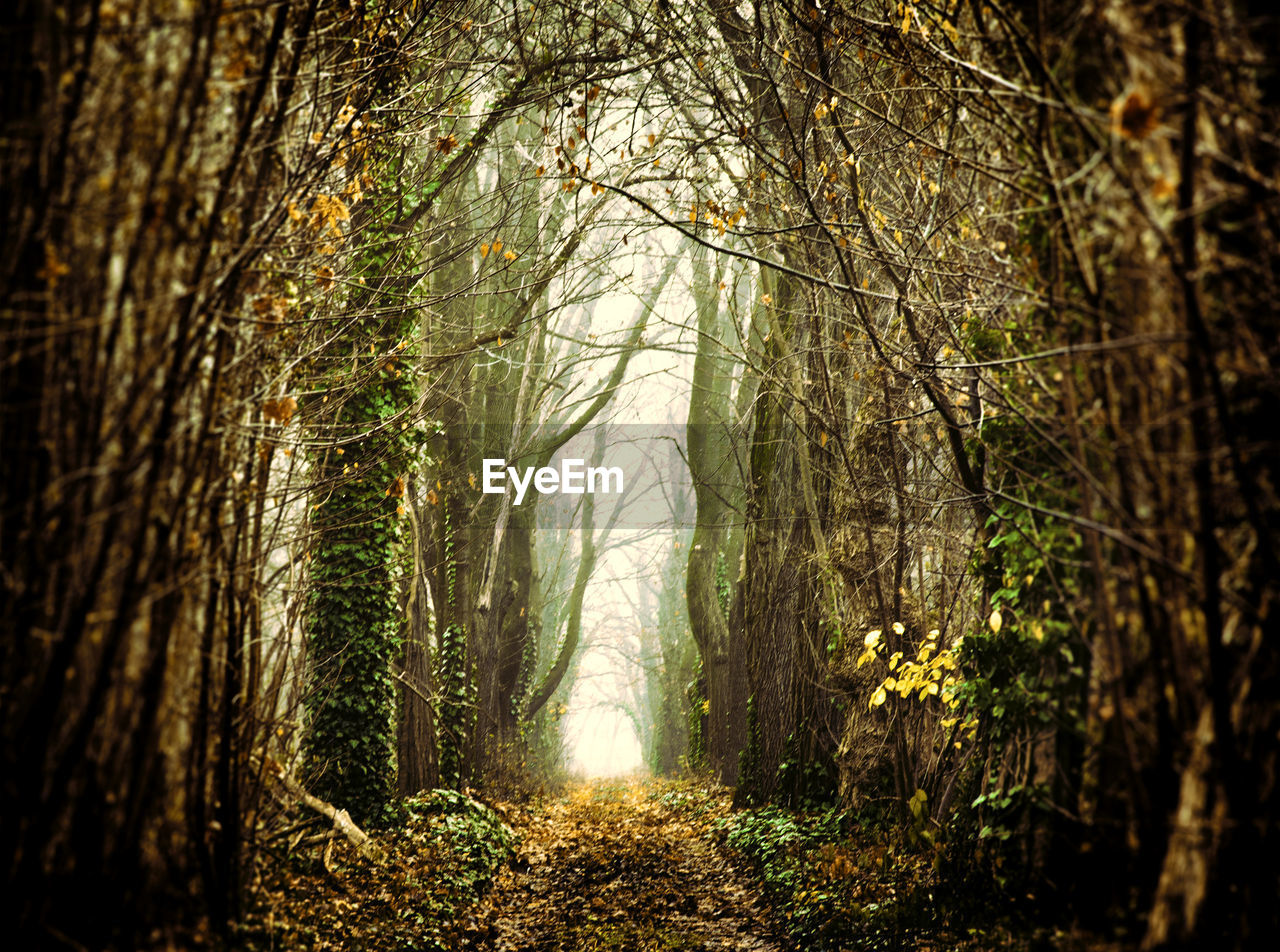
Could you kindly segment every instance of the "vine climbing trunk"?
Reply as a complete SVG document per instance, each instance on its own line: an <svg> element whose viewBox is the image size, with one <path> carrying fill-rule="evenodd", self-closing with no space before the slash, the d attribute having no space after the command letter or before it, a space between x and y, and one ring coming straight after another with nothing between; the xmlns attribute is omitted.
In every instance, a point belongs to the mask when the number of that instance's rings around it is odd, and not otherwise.
<svg viewBox="0 0 1280 952"><path fill-rule="evenodd" d="M402 615L396 594L402 547L404 476L417 438L407 414L417 403L417 387L404 362L414 353L415 319L410 307L413 242L396 229L395 184L385 166L363 213L356 214L352 230L362 241L352 255L352 292L338 312L338 331L330 348L328 373L318 398L323 405L315 426L316 455L311 517L315 541L311 551L308 635L309 686L307 759L311 789L364 824L381 819L393 794L394 691L391 666L399 651Z"/></svg>

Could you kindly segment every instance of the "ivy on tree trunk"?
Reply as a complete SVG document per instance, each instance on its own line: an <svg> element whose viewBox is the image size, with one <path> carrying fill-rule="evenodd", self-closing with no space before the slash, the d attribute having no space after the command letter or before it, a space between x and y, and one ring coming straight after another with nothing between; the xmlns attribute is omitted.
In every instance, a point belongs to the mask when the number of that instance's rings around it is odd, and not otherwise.
<svg viewBox="0 0 1280 952"><path fill-rule="evenodd" d="M326 391L319 398L337 405L323 420L317 435L326 443L316 456L317 476L311 515L314 537L308 606L309 722L307 757L315 793L348 810L359 823L383 819L394 792L394 690L390 666L400 650L401 614L396 593L403 547L404 479L418 435L408 416L417 401L418 386L408 364L417 321L407 302L412 290L405 258L412 246L392 228L396 208L383 196L392 194L393 182L378 182L378 191L355 231L364 240L353 261L350 297L342 315L343 327L332 348L333 366Z"/></svg>

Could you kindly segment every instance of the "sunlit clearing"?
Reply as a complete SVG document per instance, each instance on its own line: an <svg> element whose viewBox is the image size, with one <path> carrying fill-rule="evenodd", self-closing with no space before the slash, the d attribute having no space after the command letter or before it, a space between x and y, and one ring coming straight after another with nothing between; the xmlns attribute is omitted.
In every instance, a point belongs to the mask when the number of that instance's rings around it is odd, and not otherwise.
<svg viewBox="0 0 1280 952"><path fill-rule="evenodd" d="M571 711L569 715L569 735L571 746L570 771L588 777L609 777L625 775L640 770L643 764L639 741L630 720L622 711L595 709Z"/></svg>

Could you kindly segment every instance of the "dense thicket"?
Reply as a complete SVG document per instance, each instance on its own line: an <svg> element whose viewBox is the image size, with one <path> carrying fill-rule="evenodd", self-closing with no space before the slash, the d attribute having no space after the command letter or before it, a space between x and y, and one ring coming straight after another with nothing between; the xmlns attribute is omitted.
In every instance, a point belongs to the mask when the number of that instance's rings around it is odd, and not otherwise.
<svg viewBox="0 0 1280 952"><path fill-rule="evenodd" d="M263 639L278 604L263 604L268 555L279 545L278 509L266 496L277 429L289 426L294 401L277 395L277 366L285 357L298 302L275 291L271 274L282 267L309 278L311 247L284 239L292 218L323 214L310 206L347 130L339 111L348 92L358 101L366 78L356 70L339 90L317 69L320 58L359 39L377 46L382 23L301 3L224 11L205 6L179 18L153 5L16 3L5 8L4 157L2 446L6 462L0 506L0 562L3 566L3 854L6 920L24 945L39 933L95 944L165 913L158 895L197 881L217 920L235 913L244 843L253 827L261 777L247 756L260 747L281 684L264 662L277 648Z"/></svg>
<svg viewBox="0 0 1280 952"><path fill-rule="evenodd" d="M1258 741L1276 723L1275 640L1269 607L1277 508L1267 435L1253 423L1274 403L1274 149L1263 131L1275 108L1269 34L1247 8L1201 11L1102 3L1078 11L919 4L789 5L711 3L672 10L659 21L683 67L669 85L687 90L688 137L720 161L720 173L683 183L681 227L754 262L760 347L740 351L761 379L753 408L736 637L746 660L752 727L739 791L754 796L820 794L834 758L844 799L922 796L942 822L961 804L952 855L965 871L1017 867L1091 907L1145 909L1149 945L1231 933L1247 945L1271 930L1274 869L1245 887L1235 880L1237 848L1275 835L1272 754ZM700 555L690 558L690 609L704 595Z"/></svg>

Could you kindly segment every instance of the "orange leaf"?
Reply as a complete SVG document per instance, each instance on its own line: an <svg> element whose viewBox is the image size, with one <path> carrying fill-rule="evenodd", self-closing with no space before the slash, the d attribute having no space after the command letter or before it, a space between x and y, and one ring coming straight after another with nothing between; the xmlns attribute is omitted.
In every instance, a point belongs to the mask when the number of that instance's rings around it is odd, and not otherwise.
<svg viewBox="0 0 1280 952"><path fill-rule="evenodd" d="M1117 100L1112 107L1113 128L1125 137L1137 140L1143 139L1155 131L1159 123L1160 108L1144 90L1139 89L1132 92L1121 101Z"/></svg>
<svg viewBox="0 0 1280 952"><path fill-rule="evenodd" d="M297 403L295 397L287 396L276 399L266 400L262 406L262 415L268 422L274 422L284 425L288 425L297 409Z"/></svg>

